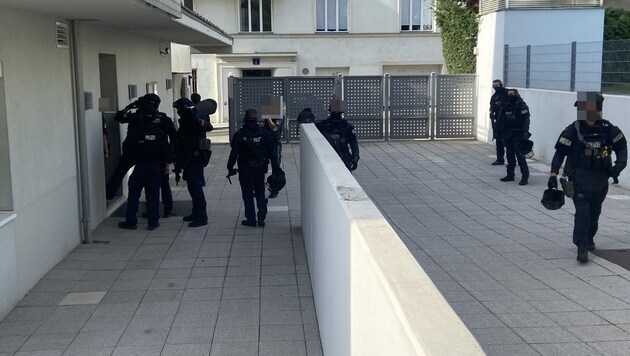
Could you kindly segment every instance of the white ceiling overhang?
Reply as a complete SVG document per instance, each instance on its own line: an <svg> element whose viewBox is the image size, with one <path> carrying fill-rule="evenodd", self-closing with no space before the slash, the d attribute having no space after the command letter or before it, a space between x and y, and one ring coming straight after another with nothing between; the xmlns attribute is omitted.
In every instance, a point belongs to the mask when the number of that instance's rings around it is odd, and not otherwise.
<svg viewBox="0 0 630 356"><path fill-rule="evenodd" d="M52 1L30 0L0 0L0 5L17 9L56 17L62 20L87 20L95 26L138 34L166 41L199 47L231 47L233 40L227 33L198 14L182 6L178 0L56 0Z"/></svg>

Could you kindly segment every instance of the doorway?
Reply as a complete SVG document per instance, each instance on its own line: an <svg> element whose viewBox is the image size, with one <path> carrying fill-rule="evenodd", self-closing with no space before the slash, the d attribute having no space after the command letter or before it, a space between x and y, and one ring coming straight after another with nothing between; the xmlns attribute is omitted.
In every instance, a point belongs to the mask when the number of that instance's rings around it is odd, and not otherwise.
<svg viewBox="0 0 630 356"><path fill-rule="evenodd" d="M121 139L119 123L113 119L118 108L116 56L111 54L101 54L99 56L99 73L101 98L106 99L109 104L107 108L101 110L104 133L106 133L107 143L109 147L109 156L104 158L105 172L105 183L109 182L120 160L121 152ZM122 186L116 191L116 198L122 197Z"/></svg>

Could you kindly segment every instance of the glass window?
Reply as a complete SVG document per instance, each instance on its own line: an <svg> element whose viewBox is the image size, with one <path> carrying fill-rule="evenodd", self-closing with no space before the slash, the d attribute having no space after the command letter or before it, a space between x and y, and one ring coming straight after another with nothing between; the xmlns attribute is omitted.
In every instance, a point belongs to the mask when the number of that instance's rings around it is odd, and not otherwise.
<svg viewBox="0 0 630 356"><path fill-rule="evenodd" d="M433 17L431 5L431 0L400 0L401 28L402 31L432 31L433 27Z"/></svg>
<svg viewBox="0 0 630 356"><path fill-rule="evenodd" d="M272 32L272 6L271 4L272 0L240 0L240 20L241 32Z"/></svg>
<svg viewBox="0 0 630 356"><path fill-rule="evenodd" d="M324 31L339 32L348 32L348 0L317 0L316 4L317 18L316 23L317 27L317 31L326 32Z"/></svg>

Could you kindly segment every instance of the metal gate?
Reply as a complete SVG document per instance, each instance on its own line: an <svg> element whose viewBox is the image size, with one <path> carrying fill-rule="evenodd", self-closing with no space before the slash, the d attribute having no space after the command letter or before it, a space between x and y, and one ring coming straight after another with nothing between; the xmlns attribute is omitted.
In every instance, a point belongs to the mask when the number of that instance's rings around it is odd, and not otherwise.
<svg viewBox="0 0 630 356"><path fill-rule="evenodd" d="M358 139L408 139L475 138L475 97L476 79L475 75L384 76L295 77L253 78L229 78L230 136L239 126L246 108L261 108L263 96L284 96L287 120L283 137L291 141L299 139L297 116L304 108L310 108L319 121L327 117L329 103L334 98L341 98L346 102L347 110L344 117L354 125Z"/></svg>

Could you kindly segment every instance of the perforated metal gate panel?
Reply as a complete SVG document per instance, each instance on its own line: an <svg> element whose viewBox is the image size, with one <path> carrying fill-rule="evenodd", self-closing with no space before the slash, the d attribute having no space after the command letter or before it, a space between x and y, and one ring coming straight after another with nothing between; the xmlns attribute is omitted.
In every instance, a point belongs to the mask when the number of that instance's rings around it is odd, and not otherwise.
<svg viewBox="0 0 630 356"><path fill-rule="evenodd" d="M474 138L475 128L475 93L476 77L472 75L434 75L430 76L389 76L388 93L384 93L384 78L380 76L343 76L343 98L347 106L345 117L355 128L355 133L359 139L390 139L431 138ZM300 111L307 107L311 108L317 120L325 119L328 115L328 106L339 85L337 77L276 77L272 78L230 78L230 136L240 127L245 109L252 107L260 110L263 96L283 96L286 103L287 120L285 133L289 140L299 140L298 125L296 119ZM385 114L389 114L388 126L389 130L385 130ZM389 103L388 112L384 111L384 98ZM434 98L434 110L431 110L430 98Z"/></svg>
<svg viewBox="0 0 630 356"><path fill-rule="evenodd" d="M475 105L474 101L475 85L475 75L438 75L436 79L436 117L435 138L473 138L475 126Z"/></svg>
<svg viewBox="0 0 630 356"><path fill-rule="evenodd" d="M233 78L234 82L233 88L234 94L230 101L235 106L231 109L230 122L230 136L241 127L241 122L244 116L245 109L254 108L258 110L262 107L262 98L266 96L282 96L284 92L284 78Z"/></svg>
<svg viewBox="0 0 630 356"><path fill-rule="evenodd" d="M287 126L290 141L299 139L299 134L297 117L304 108L310 108L317 120L325 119L328 115L328 106L333 98L336 77L288 77L287 80L287 90L285 98L286 102L286 114L288 118Z"/></svg>
<svg viewBox="0 0 630 356"><path fill-rule="evenodd" d="M358 139L384 139L383 118L383 77L379 76L353 76L351 77L344 77L343 88L344 95L343 96L347 106L345 117L355 127L354 131Z"/></svg>
<svg viewBox="0 0 630 356"><path fill-rule="evenodd" d="M389 93L390 127L389 134L391 139L428 138L430 134L430 129L429 120L430 116L429 105L429 76L391 76Z"/></svg>

